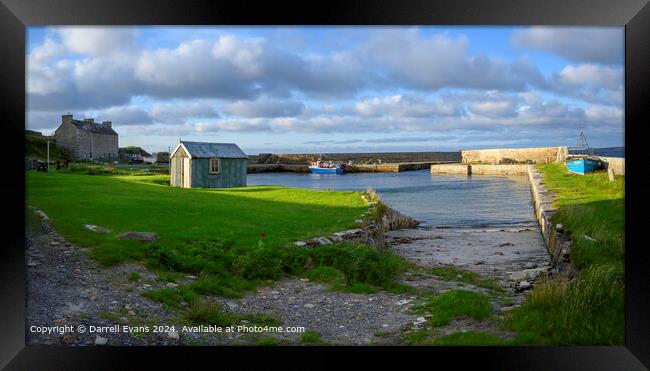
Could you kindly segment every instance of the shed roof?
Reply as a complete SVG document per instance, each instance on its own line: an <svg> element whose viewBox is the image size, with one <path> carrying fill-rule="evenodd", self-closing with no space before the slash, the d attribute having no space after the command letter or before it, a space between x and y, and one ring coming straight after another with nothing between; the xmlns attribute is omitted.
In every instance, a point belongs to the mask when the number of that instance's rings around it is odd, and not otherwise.
<svg viewBox="0 0 650 371"><path fill-rule="evenodd" d="M195 142L181 141L179 145L185 149L192 158L211 158L215 157L226 158L233 158L248 159L247 155L234 143L217 143Z"/></svg>
<svg viewBox="0 0 650 371"><path fill-rule="evenodd" d="M71 122L76 128L90 132L94 133L99 134L118 135L112 128L107 126L100 123L88 123L83 121L77 120L72 120Z"/></svg>

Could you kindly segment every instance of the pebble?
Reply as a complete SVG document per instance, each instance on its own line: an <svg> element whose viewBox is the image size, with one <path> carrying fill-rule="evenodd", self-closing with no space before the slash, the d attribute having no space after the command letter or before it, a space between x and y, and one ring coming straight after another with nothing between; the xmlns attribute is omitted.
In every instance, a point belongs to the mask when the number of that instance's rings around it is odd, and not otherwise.
<svg viewBox="0 0 650 371"><path fill-rule="evenodd" d="M525 267L528 269L536 268L537 266L537 264L533 262L530 262L526 263Z"/></svg>
<svg viewBox="0 0 650 371"><path fill-rule="evenodd" d="M302 241L298 241L294 242L295 245L299 247L303 247L306 246L306 242Z"/></svg>
<svg viewBox="0 0 650 371"><path fill-rule="evenodd" d="M303 305L305 306L303 307L308 308L313 308L316 306L313 304L308 303Z"/></svg>
<svg viewBox="0 0 650 371"><path fill-rule="evenodd" d="M178 284L172 282L168 282L166 285L166 286L171 288L175 288L179 286Z"/></svg>
<svg viewBox="0 0 650 371"><path fill-rule="evenodd" d="M136 315L136 314L133 310L129 310L127 313L132 316Z"/></svg>
<svg viewBox="0 0 650 371"><path fill-rule="evenodd" d="M407 304L411 301L407 299L402 299L404 300L401 300L397 302L396 301L396 305L401 305L399 306Z"/></svg>
<svg viewBox="0 0 650 371"><path fill-rule="evenodd" d="M180 339L180 335L179 332L174 331L170 331L169 333L168 331L168 337L173 340L178 340Z"/></svg>
<svg viewBox="0 0 650 371"><path fill-rule="evenodd" d="M191 280L195 280L199 277L192 275L187 275L186 278Z"/></svg>
<svg viewBox="0 0 650 371"><path fill-rule="evenodd" d="M106 345L108 340L108 339L103 337L97 336L95 340L95 345Z"/></svg>
<svg viewBox="0 0 650 371"><path fill-rule="evenodd" d="M503 256L504 254L504 253L500 251L496 251L494 254L494 255L498 255Z"/></svg>

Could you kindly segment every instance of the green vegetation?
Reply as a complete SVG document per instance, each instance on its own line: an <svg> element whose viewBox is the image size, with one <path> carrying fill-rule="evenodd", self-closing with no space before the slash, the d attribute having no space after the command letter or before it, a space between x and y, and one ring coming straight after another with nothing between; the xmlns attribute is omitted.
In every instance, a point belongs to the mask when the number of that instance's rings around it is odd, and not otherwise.
<svg viewBox="0 0 650 371"><path fill-rule="evenodd" d="M43 160L47 160L47 137L43 136L36 135L30 134L25 134L25 158L34 158ZM59 151L54 143L50 141L50 160L55 161L59 159Z"/></svg>
<svg viewBox="0 0 650 371"><path fill-rule="evenodd" d="M606 173L598 172L582 176L571 174L559 163L540 166L548 190L557 194L556 202L560 209L553 217L553 223L562 223L572 239L572 260L580 271L578 278L570 281L561 277L549 280L535 287L526 303L504 320L505 327L517 331L533 331L551 344L600 345L624 345L624 178L618 177L614 182L610 182ZM588 236L596 241L583 237Z"/></svg>
<svg viewBox="0 0 650 371"><path fill-rule="evenodd" d="M482 277L478 274L473 272L465 271L453 266L446 266L442 267L433 267L430 272L434 275L442 279L450 281L450 280L457 281L488 289L500 295L505 294L505 290L498 285L494 279L486 278Z"/></svg>
<svg viewBox="0 0 650 371"><path fill-rule="evenodd" d="M510 339L505 339L490 333L475 331L468 331L464 332L458 332L432 339L429 339L419 342L424 345L451 346L503 346L522 345L541 344L538 338L531 334L527 333L522 333Z"/></svg>
<svg viewBox="0 0 650 371"><path fill-rule="evenodd" d="M325 344L325 342L321 337L320 333L316 331L310 330L306 330L303 334L300 339L300 342L305 344L316 345L320 345Z"/></svg>
<svg viewBox="0 0 650 371"><path fill-rule="evenodd" d="M426 313L431 314L427 321L434 326L441 326L456 318L472 318L480 320L490 317L492 309L487 297L480 293L462 290L451 290L440 295L426 297L426 303L412 307L415 313Z"/></svg>
<svg viewBox="0 0 650 371"><path fill-rule="evenodd" d="M133 272L129 274L128 279L129 281L134 282L138 281L141 277L141 275L137 272Z"/></svg>
<svg viewBox="0 0 650 371"><path fill-rule="evenodd" d="M90 255L106 266L134 260L141 261L164 281L175 282L184 275L193 274L200 278L182 286L148 291L143 295L172 307L180 308L183 302L193 304L201 294L236 298L266 280L275 280L286 274L302 276L333 284L333 289L356 292L373 292L380 288L402 293L409 288L394 283L394 278L407 268L405 261L387 252L380 252L364 244L343 243L305 248L296 247L292 242L355 227L354 220L368 208L358 192L331 192L267 186L225 189L184 189L161 186L155 181L169 177L159 175L139 176L96 176L78 175L73 168L54 174L27 172L27 197L30 203L47 213L57 231L73 243L91 248ZM151 242L118 239L117 234L126 231L157 232L158 239ZM109 228L111 234L99 234L83 228L85 223ZM140 277L130 276L132 282Z"/></svg>

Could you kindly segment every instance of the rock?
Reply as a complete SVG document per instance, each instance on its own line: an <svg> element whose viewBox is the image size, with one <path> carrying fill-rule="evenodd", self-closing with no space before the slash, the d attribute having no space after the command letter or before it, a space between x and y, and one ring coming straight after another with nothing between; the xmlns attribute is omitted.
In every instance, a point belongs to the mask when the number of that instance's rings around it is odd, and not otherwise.
<svg viewBox="0 0 650 371"><path fill-rule="evenodd" d="M339 242L343 241L343 238L337 235L333 235L329 237L330 240L334 242Z"/></svg>
<svg viewBox="0 0 650 371"><path fill-rule="evenodd" d="M66 320L62 318L61 319L57 319L53 321L55 325L60 326L66 325L65 324Z"/></svg>
<svg viewBox="0 0 650 371"><path fill-rule="evenodd" d="M34 214L35 214L41 217L41 219L45 220L49 220L49 219L45 213L38 209L34 209Z"/></svg>
<svg viewBox="0 0 650 371"><path fill-rule="evenodd" d="M178 340L180 339L180 335L179 332L174 331L170 331L169 333L168 331L168 337L173 340Z"/></svg>
<svg viewBox="0 0 650 371"><path fill-rule="evenodd" d="M359 224L363 223L363 220L359 219L357 219L356 218L355 223Z"/></svg>
<svg viewBox="0 0 650 371"><path fill-rule="evenodd" d="M195 280L199 277L192 275L187 275L186 278L191 280Z"/></svg>
<svg viewBox="0 0 650 371"><path fill-rule="evenodd" d="M524 280L528 278L528 276L527 272L523 271L519 271L521 272L514 272L509 275L511 276L509 276L512 281L519 282Z"/></svg>
<svg viewBox="0 0 650 371"><path fill-rule="evenodd" d="M179 286L178 284L171 282L169 282L165 285L170 288L175 288Z"/></svg>
<svg viewBox="0 0 650 371"><path fill-rule="evenodd" d="M304 307L307 308L313 308L316 306L313 304L311 304L307 303L309 304L304 304Z"/></svg>
<svg viewBox="0 0 650 371"><path fill-rule="evenodd" d="M482 260L477 260L479 261L474 261L473 264L476 265L480 265L484 263L484 261Z"/></svg>
<svg viewBox="0 0 650 371"><path fill-rule="evenodd" d="M304 241L297 241L293 243L295 244L295 245L299 247L303 247L307 245Z"/></svg>
<svg viewBox="0 0 650 371"><path fill-rule="evenodd" d="M300 281L303 282L308 282L311 281L307 278L300 278Z"/></svg>
<svg viewBox="0 0 650 371"><path fill-rule="evenodd" d="M153 232L142 232L126 231L128 232L123 232L118 235L119 240L120 239L131 239L143 241L152 241L157 239L158 238L158 234Z"/></svg>
<svg viewBox="0 0 650 371"><path fill-rule="evenodd" d="M559 224L556 224L555 228L558 233L563 233L564 229L564 228L563 224L557 223Z"/></svg>
<svg viewBox="0 0 650 371"><path fill-rule="evenodd" d="M515 254L518 254L519 256L520 252L516 250L512 252Z"/></svg>
<svg viewBox="0 0 650 371"><path fill-rule="evenodd" d="M313 240L315 240L319 243L317 244L323 245L332 244L332 241L324 237L318 237Z"/></svg>
<svg viewBox="0 0 650 371"><path fill-rule="evenodd" d="M493 254L496 255L503 256L504 254L504 253L500 251L497 251Z"/></svg>
<svg viewBox="0 0 650 371"><path fill-rule="evenodd" d="M456 277L457 279L462 280L463 279L463 275L462 274L458 274Z"/></svg>
<svg viewBox="0 0 650 371"><path fill-rule="evenodd" d="M533 262L530 262L526 263L525 267L528 269L536 268L537 266L537 264Z"/></svg>
<svg viewBox="0 0 650 371"><path fill-rule="evenodd" d="M517 291L523 291L531 288L533 286L527 281L520 281L517 286Z"/></svg>
<svg viewBox="0 0 650 371"><path fill-rule="evenodd" d="M409 303L411 301L407 299L402 299L404 300L401 300L397 302L396 301L396 305L397 305L401 306Z"/></svg>
<svg viewBox="0 0 650 371"><path fill-rule="evenodd" d="M502 243L497 246L499 247L514 246L513 244L509 242L504 242L506 243Z"/></svg>
<svg viewBox="0 0 650 371"><path fill-rule="evenodd" d="M108 339L103 337L97 336L95 340L95 345L106 345L108 340Z"/></svg>
<svg viewBox="0 0 650 371"><path fill-rule="evenodd" d="M97 233L105 234L109 234L110 232L108 229L98 226L90 224L86 224L83 226L87 229Z"/></svg>
<svg viewBox="0 0 650 371"><path fill-rule="evenodd" d="M52 246L59 246L60 244L59 242L55 241L51 241L50 244Z"/></svg>
<svg viewBox="0 0 650 371"><path fill-rule="evenodd" d="M597 240L587 235L582 236L587 240L594 242L597 241Z"/></svg>
<svg viewBox="0 0 650 371"><path fill-rule="evenodd" d="M505 306L507 307L502 307L500 310L505 313L509 312L516 308L515 306Z"/></svg>
<svg viewBox="0 0 650 371"><path fill-rule="evenodd" d="M127 310L132 310L132 307L128 304L123 307Z"/></svg>
<svg viewBox="0 0 650 371"><path fill-rule="evenodd" d="M31 259L27 264L27 266L32 267L34 267L40 264L40 262L35 261L31 261Z"/></svg>
<svg viewBox="0 0 650 371"><path fill-rule="evenodd" d="M75 340L76 340L74 336L69 334L70 335L65 335L62 339L63 343L70 345L74 344Z"/></svg>
<svg viewBox="0 0 650 371"><path fill-rule="evenodd" d="M132 310L130 310L126 312L128 313L128 314L132 316L134 316L137 314Z"/></svg>
<svg viewBox="0 0 650 371"><path fill-rule="evenodd" d="M235 309L239 306L237 304L231 301L226 301L226 305L231 309Z"/></svg>
<svg viewBox="0 0 650 371"><path fill-rule="evenodd" d="M129 321L128 317L121 317L119 318L122 322L129 323Z"/></svg>

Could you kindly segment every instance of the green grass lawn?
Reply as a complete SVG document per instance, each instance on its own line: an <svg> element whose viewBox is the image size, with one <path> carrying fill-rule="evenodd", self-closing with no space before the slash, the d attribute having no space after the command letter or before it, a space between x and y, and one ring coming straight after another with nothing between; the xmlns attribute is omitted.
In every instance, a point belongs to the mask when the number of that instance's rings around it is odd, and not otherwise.
<svg viewBox="0 0 650 371"><path fill-rule="evenodd" d="M322 272L338 272L342 277L339 285L354 291L360 287L382 287L395 291L394 276L406 268L403 260L389 253L379 252L366 245L346 243L306 248L297 248L292 242L356 227L355 220L369 209L359 192L318 191L274 186L262 186L226 189L180 189L165 185L169 178L165 175L107 175L102 171L93 170L91 175L79 175L71 171L49 174L27 171L27 199L30 204L45 212L56 230L73 243L91 248L91 256L104 265L112 265L131 260L142 261L162 279L172 281L188 273L197 274L199 279L181 287L147 292L146 296L171 306L197 300L199 295L214 295L237 297L244 291L252 289L262 280L277 279L286 274L303 275L320 267ZM152 242L118 239L116 235L126 231L157 232L160 238ZM84 228L85 223L110 229L111 234L99 234Z"/></svg>
<svg viewBox="0 0 650 371"><path fill-rule="evenodd" d="M556 194L556 204L559 209L552 219L554 223L562 223L572 239L571 259L579 270L579 277L571 281L561 278L556 278L534 288L526 303L505 320L506 328L518 331L533 331L553 344L608 345L624 345L624 178L619 176L612 183L605 172L597 172L582 176L569 173L562 164L553 164L541 165L537 168L543 173L543 180L548 190Z"/></svg>
<svg viewBox="0 0 650 371"><path fill-rule="evenodd" d="M236 247L252 247L261 239L266 245L277 246L298 240L356 227L354 221L368 208L357 192L316 191L274 186L265 186L225 189L181 189L156 184L156 180L164 180L165 176L96 176L27 172L27 201L50 216L56 229L73 242L96 247L110 247L123 242L115 239L116 234L126 231L146 231L159 233L159 244L170 246L181 245L200 240L217 240L229 243ZM84 228L84 224L93 224L107 228L113 232L109 235L97 234Z"/></svg>

